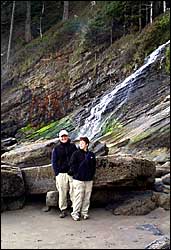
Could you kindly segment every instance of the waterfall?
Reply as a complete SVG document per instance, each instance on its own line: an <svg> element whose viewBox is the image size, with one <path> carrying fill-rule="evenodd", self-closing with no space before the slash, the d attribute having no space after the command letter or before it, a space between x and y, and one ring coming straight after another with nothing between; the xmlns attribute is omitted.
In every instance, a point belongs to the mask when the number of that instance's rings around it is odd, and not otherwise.
<svg viewBox="0 0 171 250"><path fill-rule="evenodd" d="M160 55L163 50L170 42L170 40L164 44L160 46L148 56L144 59L144 64L132 74L129 76L122 82L116 86L114 88L111 92L102 96L98 104L97 104L93 107L91 109L89 117L85 119L84 125L81 127L79 132L78 133L78 137L82 135L89 137L89 140L93 138L100 132L105 120L102 117L102 116L106 109L110 102L111 103L115 98L117 93L122 90L126 87L128 87L128 91L124 97L124 100L120 103L118 107L115 108L120 108L127 99L130 91L129 91L131 87L136 81L139 76L142 75L147 67L155 62Z"/></svg>

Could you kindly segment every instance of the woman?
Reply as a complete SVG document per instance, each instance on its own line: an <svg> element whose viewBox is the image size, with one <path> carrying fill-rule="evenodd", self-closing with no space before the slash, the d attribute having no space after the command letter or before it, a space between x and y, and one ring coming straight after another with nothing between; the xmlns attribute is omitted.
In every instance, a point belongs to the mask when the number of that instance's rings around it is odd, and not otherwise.
<svg viewBox="0 0 171 250"><path fill-rule="evenodd" d="M70 169L71 167L70 173L73 177L73 186L74 190L73 199L73 211L71 214L72 218L76 221L80 220L80 215L84 219L88 219L89 215L88 216L88 211L90 204L90 199L92 191L93 183L93 179L95 174L96 166L96 161L95 154L92 152L88 150L89 143L89 139L86 137L80 137L79 149L73 153L70 162Z"/></svg>

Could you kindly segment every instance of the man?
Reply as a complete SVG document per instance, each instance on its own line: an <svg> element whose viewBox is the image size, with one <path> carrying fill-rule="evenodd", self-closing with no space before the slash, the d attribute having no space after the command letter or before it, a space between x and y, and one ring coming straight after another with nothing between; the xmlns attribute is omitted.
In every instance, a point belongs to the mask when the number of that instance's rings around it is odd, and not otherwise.
<svg viewBox="0 0 171 250"><path fill-rule="evenodd" d="M89 143L89 139L86 137L81 137L80 139L79 148L78 150L74 152L71 158L70 164L71 168L70 172L72 173L73 177L74 198L73 203L73 211L71 214L72 218L76 221L80 220L80 215L84 219L88 219L89 216L88 213L89 208L90 204L90 200L93 184L93 179L95 174L96 166L96 161L95 154L92 152L88 150Z"/></svg>
<svg viewBox="0 0 171 250"><path fill-rule="evenodd" d="M64 218L67 214L66 210L67 208L67 197L68 191L69 189L70 199L72 203L73 201L73 190L72 183L73 179L69 174L68 176L69 167L69 163L72 153L78 149L75 145L76 144L71 143L70 139L66 130L61 130L59 133L59 138L60 144L55 147L52 151L51 163L56 177L56 186L59 193L59 208L61 212L60 214L60 218Z"/></svg>

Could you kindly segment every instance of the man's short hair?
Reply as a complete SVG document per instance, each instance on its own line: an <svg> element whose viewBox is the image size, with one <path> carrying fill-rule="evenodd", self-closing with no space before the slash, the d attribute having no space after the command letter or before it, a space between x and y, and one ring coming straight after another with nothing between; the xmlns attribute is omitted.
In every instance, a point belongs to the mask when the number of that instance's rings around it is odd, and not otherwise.
<svg viewBox="0 0 171 250"><path fill-rule="evenodd" d="M89 141L88 137L82 137L84 136L80 137L80 141L84 141L85 143L89 145L90 141Z"/></svg>

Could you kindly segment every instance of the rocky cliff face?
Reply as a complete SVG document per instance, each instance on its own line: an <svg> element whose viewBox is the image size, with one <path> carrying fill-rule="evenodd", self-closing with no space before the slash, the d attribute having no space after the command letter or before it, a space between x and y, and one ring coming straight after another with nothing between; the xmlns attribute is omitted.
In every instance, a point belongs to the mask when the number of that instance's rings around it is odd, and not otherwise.
<svg viewBox="0 0 171 250"><path fill-rule="evenodd" d="M67 128L71 133L72 139L76 139L76 137L82 133L86 134L93 140L99 139L101 142L105 142L110 149L109 153L114 153L119 151L123 151L127 153L153 150L162 148L167 154L170 146L169 141L169 130L170 78L165 69L166 59L166 50L169 44L162 50L157 59L138 75L133 75L145 64L143 60L145 56L140 60L138 56L142 51L143 36L149 31L155 33L155 28L148 27L139 36L129 35L118 40L109 46L102 45L94 48L86 49L82 48L78 33L67 34L68 41L56 43L52 48L48 48L42 56L38 56L40 44L35 42L34 49L25 50L23 53L30 55L35 53L34 63L24 62L20 59L15 60L20 64L14 63L10 65L9 71L5 70L2 72L1 117L1 133L2 137L16 136L19 141L21 134L17 131L24 127L40 128L49 123L58 121L62 118L69 117L69 124L64 121L61 126ZM51 127L46 129L49 131L48 138L54 138L61 127ZM156 48L168 41L163 42L156 43ZM90 124L95 127L95 133L91 128ZM55 35L55 31L52 30L50 35ZM103 110L100 115L100 121L98 116L100 110ZM123 83L129 79L131 80L124 85ZM96 128L97 119L99 122ZM87 123L89 128L85 128ZM54 129L55 133L51 133Z"/></svg>

